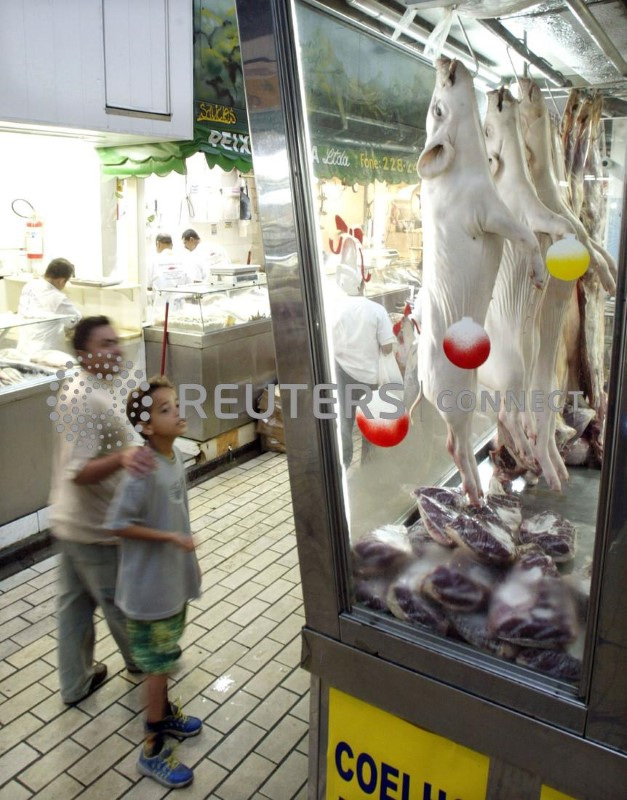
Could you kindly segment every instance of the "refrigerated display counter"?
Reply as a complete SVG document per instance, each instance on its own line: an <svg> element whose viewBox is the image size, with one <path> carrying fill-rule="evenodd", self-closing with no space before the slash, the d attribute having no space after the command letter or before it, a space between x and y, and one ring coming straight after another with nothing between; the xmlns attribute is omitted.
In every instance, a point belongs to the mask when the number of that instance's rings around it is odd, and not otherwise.
<svg viewBox="0 0 627 800"><path fill-rule="evenodd" d="M332 327L338 293L328 291L321 214L343 209L322 209L314 190L322 170L352 171L344 179L419 181L409 162L424 145L435 71L416 51L349 19L344 7L376 4L237 0L237 7L278 371L281 379L284 421L305 611L301 665L311 673L309 798L365 798L532 800L623 798L627 784L627 610L622 589L627 568L626 507L627 418L625 226L621 235L612 336L599 336L609 346L599 359L610 363L599 430L587 425L601 413L587 394L584 418L569 416L569 430L582 424L586 438L578 456L559 436L575 440L560 424L555 441L569 478L551 489L536 463L518 472L495 445L497 415L475 408L469 439L483 496L473 504L461 486L460 470L451 458L450 436L442 409L422 400L419 417L399 446L378 448L368 461L342 466L338 415L318 413L322 396L333 409L334 365ZM423 289L431 238L423 216ZM613 146L625 146L619 124L609 128ZM421 337L429 333L430 318L417 319ZM361 434L355 428L354 443L358 454ZM624 182L619 180L620 203L624 205Z"/></svg>
<svg viewBox="0 0 627 800"><path fill-rule="evenodd" d="M164 372L177 387L184 385L202 387L188 390L190 400L196 400L203 394L201 414L192 409L187 417L187 437L199 442L204 442L252 421L247 409L256 409L256 403L262 391L271 383L276 382L276 368L267 288L262 285L241 286L226 288L198 284L167 289L155 290L151 308L154 324L144 328L147 375L159 374L165 351ZM216 386L227 386L224 392L224 416L216 416L215 399ZM167 323L167 347L163 350L166 301L168 310Z"/></svg>

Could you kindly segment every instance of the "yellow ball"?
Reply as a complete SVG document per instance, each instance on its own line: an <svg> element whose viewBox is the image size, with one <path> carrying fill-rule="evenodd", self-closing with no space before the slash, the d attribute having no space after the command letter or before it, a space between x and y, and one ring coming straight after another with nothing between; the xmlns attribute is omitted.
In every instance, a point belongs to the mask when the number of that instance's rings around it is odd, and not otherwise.
<svg viewBox="0 0 627 800"><path fill-rule="evenodd" d="M576 280L586 272L589 266L590 255L587 248L572 236L568 236L550 245L546 255L546 266L549 273L555 278L566 281Z"/></svg>

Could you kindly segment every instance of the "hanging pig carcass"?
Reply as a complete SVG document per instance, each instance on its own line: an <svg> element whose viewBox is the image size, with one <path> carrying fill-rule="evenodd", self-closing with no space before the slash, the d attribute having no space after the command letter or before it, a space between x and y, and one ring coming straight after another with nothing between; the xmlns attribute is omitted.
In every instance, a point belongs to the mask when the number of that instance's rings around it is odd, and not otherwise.
<svg viewBox="0 0 627 800"><path fill-rule="evenodd" d="M533 371L540 347L538 315L543 296L532 284L526 272L527 251L513 241L505 240L501 262L484 326L491 340L490 356L479 370L479 380L500 393L499 432L504 428L519 461L532 471L537 468L531 442L535 442L535 418L529 411L531 404L530 392ZM530 177L525 156L518 103L507 89L501 89L488 93L488 106L483 125L490 167L499 195L517 220L537 234L543 232L555 239L574 232L572 225L562 217L549 210L539 199Z"/></svg>
<svg viewBox="0 0 627 800"><path fill-rule="evenodd" d="M590 239L582 225L565 203L561 195L553 166L550 121L548 110L539 88L535 82L529 79L519 79L522 93L520 111L529 169L539 198L549 209L568 220L575 230L577 236L590 252L590 268L596 271L604 288L611 293L616 289L611 267ZM541 345L532 379L532 391L536 391L540 397L547 398L554 392L563 390L563 386L558 385L556 375L558 351L565 319L575 282L560 280L549 275L539 317L539 333ZM536 414L537 432L534 453L551 488L560 490L562 482L568 479L568 472L559 452L555 440L556 414L547 403L542 403ZM540 243L544 256L551 242L548 236L540 235Z"/></svg>
<svg viewBox="0 0 627 800"><path fill-rule="evenodd" d="M459 368L449 361L442 348L447 328L467 316L483 326L500 262L504 238L513 239L525 255L525 269L538 288L542 285L544 268L537 240L531 231L516 220L498 195L491 177L471 77L461 62L442 58L436 62L436 82L427 117L427 142L418 162L418 171L422 179L421 200L423 215L423 303L421 332L418 355L418 373L424 396L437 407L448 428L447 447L461 475L463 488L472 504L478 504L482 491L477 466L471 444L472 411L466 410L459 398L476 396L478 371Z"/></svg>

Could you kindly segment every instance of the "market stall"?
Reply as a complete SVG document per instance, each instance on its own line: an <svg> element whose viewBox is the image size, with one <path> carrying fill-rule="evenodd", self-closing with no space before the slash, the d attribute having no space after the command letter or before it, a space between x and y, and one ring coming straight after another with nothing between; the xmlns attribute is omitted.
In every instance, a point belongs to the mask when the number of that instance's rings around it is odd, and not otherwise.
<svg viewBox="0 0 627 800"><path fill-rule="evenodd" d="M565 205L557 177L549 190L531 166L521 168L518 196L529 190L528 209L541 195L557 241L572 228L587 243L602 302L585 301L601 319L581 327L604 344L598 361L610 364L598 390L562 380L583 398L586 421L569 417L568 427L583 425L580 445L560 448L558 418L532 408L540 431L551 425L549 436L530 442L532 457L518 474L503 453L520 456L525 443L496 441L512 423L506 407L477 401L490 382L478 384L475 366L460 366L435 323L453 303L477 302L473 312L488 329L500 250L491 283L475 269L473 242L487 233L481 226L464 240L464 211L481 207L484 198L501 210L507 189L489 177L488 130L478 124L496 98L500 115L511 101L498 89L501 75L515 79L505 60L477 60L455 40L457 61L440 62L438 75L415 43L414 6L403 16L404 4L294 2L237 2L264 248L304 596L303 666L312 672L309 797L620 798L627 775L626 691L622 660L627 624L620 586L627 564L624 537L625 428L625 228L619 248L626 132L621 119L607 119L603 126L607 159L621 167L614 176L592 171L608 206L607 223L590 233ZM333 317L339 301L332 257L340 231L347 237L362 229L362 251L401 248L386 240L393 220L395 234L415 235L421 249L417 283L429 303L418 317L417 362L404 361L405 376L426 377L419 415L399 445L379 448L367 462L341 467L338 420L335 408ZM440 177L437 165L474 144L469 167L486 166L469 202L463 179L447 195L437 221L432 214L442 182L421 187L422 207L387 185L385 201L341 205L341 195L359 195L331 171L333 161L370 170L373 186L385 161L365 147L386 127L397 128L388 140L405 148L403 170L416 153L422 185ZM588 297L586 279L542 274L549 243L531 236L508 208L498 236L524 241L543 297L554 297L536 313L544 351L560 348L572 297ZM463 421L435 400L428 379L443 391L467 391L475 401ZM559 98L523 82L527 99L546 126L552 97L566 107L568 91ZM433 280L445 276L450 251L456 251L457 279L438 295ZM513 339L512 326L490 327L493 353ZM332 117L335 127L322 160L319 128ZM441 116L454 122L428 162ZM461 119L446 90L466 91ZM562 315L551 340L548 321L557 308ZM336 105L334 116L324 112L323 94ZM462 377L456 387L440 382L451 375ZM613 336L604 336L603 321L613 322ZM544 174L553 177L554 164L544 161ZM614 293L612 320L605 302ZM560 459L544 461L544 447ZM424 346L439 337L437 350ZM328 68L324 81L316 64Z"/></svg>

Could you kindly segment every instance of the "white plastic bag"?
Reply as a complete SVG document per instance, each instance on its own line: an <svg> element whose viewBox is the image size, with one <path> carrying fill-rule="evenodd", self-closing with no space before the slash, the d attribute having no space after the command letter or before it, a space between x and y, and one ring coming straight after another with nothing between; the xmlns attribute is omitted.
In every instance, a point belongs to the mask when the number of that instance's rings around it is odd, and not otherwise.
<svg viewBox="0 0 627 800"><path fill-rule="evenodd" d="M398 390L402 392L403 386L403 378L395 357L394 353L384 354L380 351L379 356L379 386L393 384L397 385Z"/></svg>

